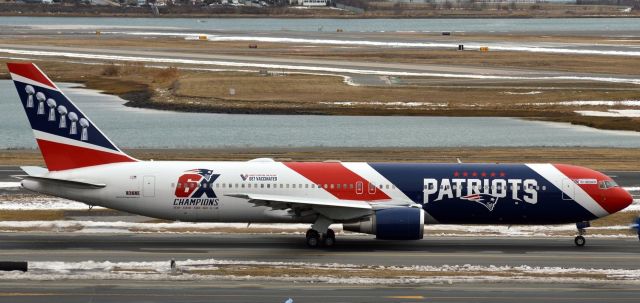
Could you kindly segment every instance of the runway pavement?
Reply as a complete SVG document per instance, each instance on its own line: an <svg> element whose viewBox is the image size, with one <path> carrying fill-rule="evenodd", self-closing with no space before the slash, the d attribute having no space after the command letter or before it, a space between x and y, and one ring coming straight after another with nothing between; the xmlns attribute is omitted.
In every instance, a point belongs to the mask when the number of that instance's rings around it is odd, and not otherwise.
<svg viewBox="0 0 640 303"><path fill-rule="evenodd" d="M305 246L304 235L230 234L186 234L164 233L152 234L112 233L4 233L0 234L0 260L57 261L73 262L86 260L124 262L131 261L160 261L213 258L218 259L248 261L340 263L363 265L407 266L414 265L449 265L514 266L527 265L531 266L560 267L638 269L640 265L640 244L637 238L609 239L587 237L588 244L583 248L575 247L572 238L516 238L502 237L498 238L484 237L448 237L430 236L428 226L425 239L417 241L387 241L375 240L372 236L338 235L336 247L328 249L310 249Z"/></svg>
<svg viewBox="0 0 640 303"><path fill-rule="evenodd" d="M131 234L16 233L0 235L0 260L57 261L167 261L175 257L178 264L185 259L213 259L380 265L511 265L638 269L640 262L640 244L637 240L605 239L590 239L587 247L579 248L573 246L571 239L448 238L428 237L424 240L409 242L377 241L369 237L340 237L337 248L329 249L310 249L305 247L300 235L229 235ZM122 302L133 301L166 302L281 302L290 297L296 302L514 302L538 302L542 300L553 302L636 302L640 291L640 286L633 283L567 283L517 282L483 283L479 282L393 285L352 285L275 281L210 281L78 280L46 281L15 280L0 282L0 302L39 302L52 300L62 302Z"/></svg>
<svg viewBox="0 0 640 303"><path fill-rule="evenodd" d="M431 285L403 286L381 286L377 287L316 284L288 284L269 282L252 283L221 281L192 281L188 282L164 281L52 281L32 283L4 282L0 284L0 301L16 303L29 302L147 302L282 302L291 297L294 303L315 302L329 303L334 302L522 302L578 302L582 303L599 302L637 302L640 287L625 285L554 284L527 284L519 283Z"/></svg>

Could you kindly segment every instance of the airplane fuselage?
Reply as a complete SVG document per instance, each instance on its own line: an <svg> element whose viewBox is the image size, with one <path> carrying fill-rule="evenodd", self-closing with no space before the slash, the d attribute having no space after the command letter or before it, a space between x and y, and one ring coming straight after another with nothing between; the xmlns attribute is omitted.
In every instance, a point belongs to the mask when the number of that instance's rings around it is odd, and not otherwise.
<svg viewBox="0 0 640 303"><path fill-rule="evenodd" d="M603 180L596 171L570 166L562 167L579 168L582 176L572 178L552 164L459 164L328 162L277 162L266 159L245 162L196 162L152 161L117 163L49 173L50 177L69 180L89 180L93 183L104 183L106 187L99 189L70 188L61 192L57 185L27 180L22 181L25 188L105 207L162 219L201 222L313 222L317 216L292 213L250 203L245 199L229 196L236 194L260 194L322 200L377 202L381 205L400 202L419 205L426 213L425 224L543 224L572 223L591 220L608 214L616 208L615 197L608 197L616 189L602 190L597 183Z"/></svg>

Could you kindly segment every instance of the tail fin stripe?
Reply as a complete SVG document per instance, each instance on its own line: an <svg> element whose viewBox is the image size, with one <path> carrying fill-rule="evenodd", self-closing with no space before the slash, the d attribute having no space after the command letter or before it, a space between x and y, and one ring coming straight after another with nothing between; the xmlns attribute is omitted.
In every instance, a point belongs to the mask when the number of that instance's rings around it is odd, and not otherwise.
<svg viewBox="0 0 640 303"><path fill-rule="evenodd" d="M20 75L16 74L12 72L11 74L10 72L11 77L14 81L18 81L23 83L29 85L37 86L49 89L50 90L58 90L58 88L57 87L48 85Z"/></svg>
<svg viewBox="0 0 640 303"><path fill-rule="evenodd" d="M34 136L37 140L44 140L46 141L75 146L80 148L84 148L91 149L103 152L116 154L120 154L120 151L118 151L100 146L88 143L59 136L36 130L33 130Z"/></svg>
<svg viewBox="0 0 640 303"><path fill-rule="evenodd" d="M124 154L109 153L93 149L86 148L38 139L37 140L38 145L42 152L47 152L45 159L47 167L50 171L54 171L79 168L112 163L125 162L129 162L136 161Z"/></svg>
<svg viewBox="0 0 640 303"><path fill-rule="evenodd" d="M11 64L10 69L10 74L20 76L39 83L50 88L56 88L55 84L43 73L39 69L38 67L32 64Z"/></svg>

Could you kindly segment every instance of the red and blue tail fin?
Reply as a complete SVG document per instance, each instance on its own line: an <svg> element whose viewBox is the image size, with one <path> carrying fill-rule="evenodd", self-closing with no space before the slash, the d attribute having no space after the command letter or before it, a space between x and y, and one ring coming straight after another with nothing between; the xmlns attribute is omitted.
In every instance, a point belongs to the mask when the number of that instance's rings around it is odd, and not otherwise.
<svg viewBox="0 0 640 303"><path fill-rule="evenodd" d="M110 141L86 115L80 111L34 63L7 63L9 71L13 80L47 167L51 171L71 169L113 163L138 161L123 152Z"/></svg>

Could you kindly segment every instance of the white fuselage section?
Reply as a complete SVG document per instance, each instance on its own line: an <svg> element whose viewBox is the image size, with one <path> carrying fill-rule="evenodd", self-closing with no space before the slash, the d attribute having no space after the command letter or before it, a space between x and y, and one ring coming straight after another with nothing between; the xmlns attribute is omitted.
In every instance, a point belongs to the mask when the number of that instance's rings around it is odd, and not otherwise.
<svg viewBox="0 0 640 303"><path fill-rule="evenodd" d="M54 172L47 174L50 178L105 184L104 188L90 189L68 186L62 188L58 185L30 180L23 180L22 185L30 190L83 202L89 205L94 205L167 220L220 222L313 222L315 215L306 217L295 216L284 210L274 210L268 207L255 205L242 198L229 197L228 194L247 193L267 193L271 195L283 195L302 198L335 199L331 194L325 191L279 162L265 160L244 162L216 162L146 161L110 164L78 169ZM195 192L184 182L178 182L186 171L203 168L210 169L217 177L210 187L216 197L210 197L205 194L198 198L184 197L177 197L176 193Z"/></svg>

